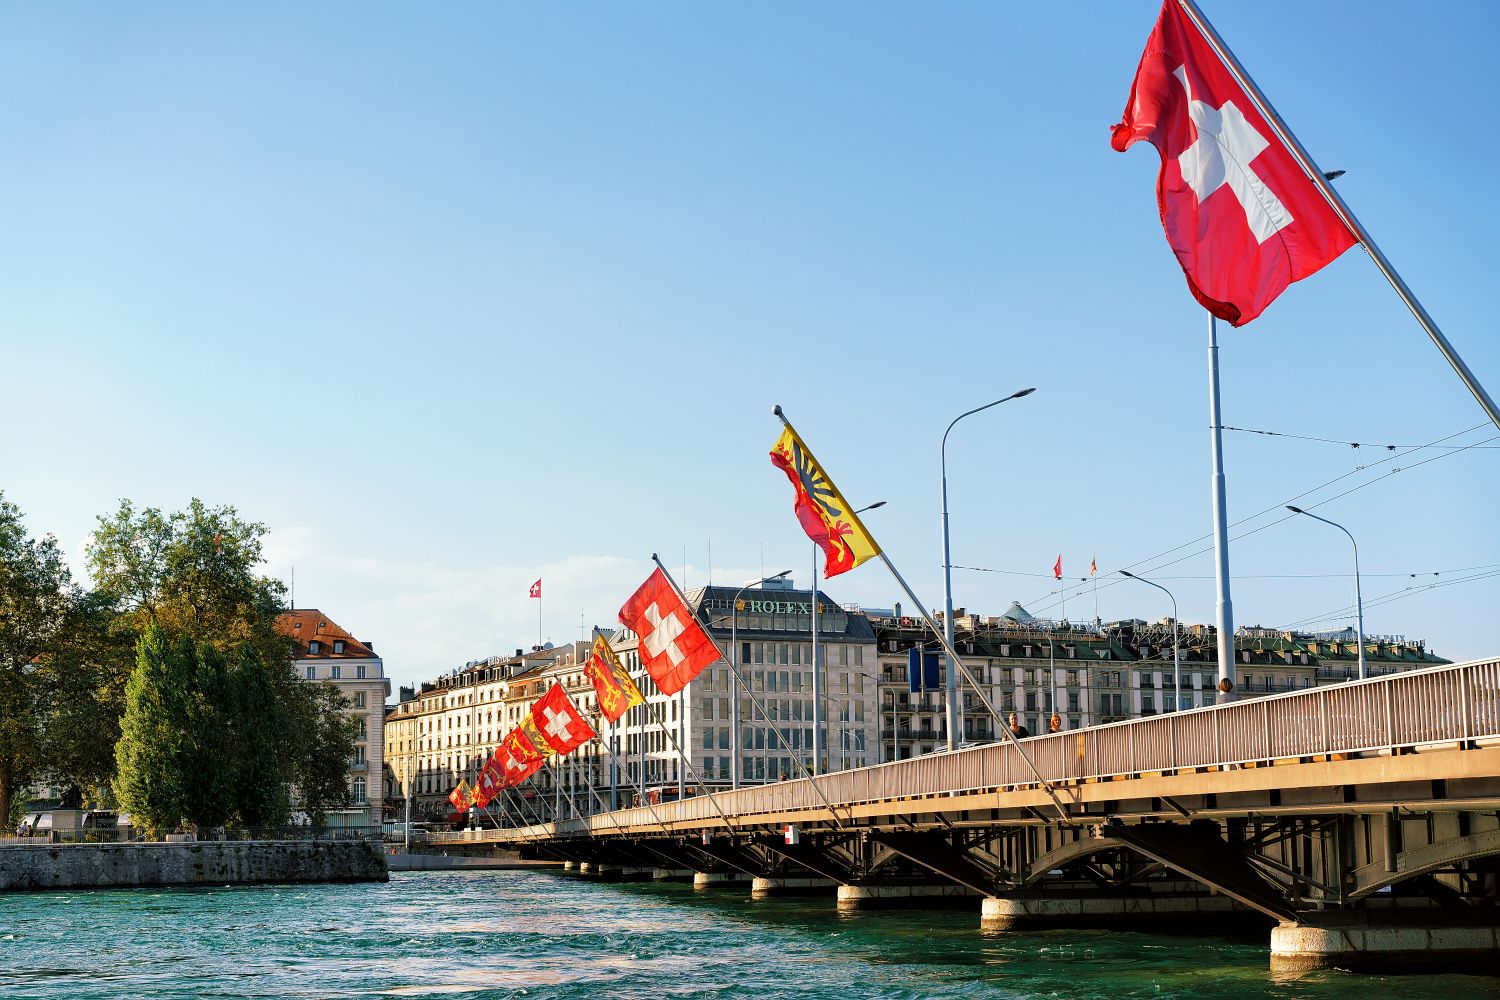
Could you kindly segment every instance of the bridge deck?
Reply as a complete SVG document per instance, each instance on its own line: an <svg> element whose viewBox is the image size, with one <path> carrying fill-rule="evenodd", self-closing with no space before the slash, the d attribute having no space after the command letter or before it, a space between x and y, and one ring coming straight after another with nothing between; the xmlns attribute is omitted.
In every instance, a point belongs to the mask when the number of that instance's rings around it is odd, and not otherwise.
<svg viewBox="0 0 1500 1000"><path fill-rule="evenodd" d="M1343 812L1382 811L1441 799L1441 808L1497 804L1493 779L1500 778L1500 659L1489 659L1026 739L1021 745L1052 790L1042 787L1017 748L1009 742L726 792L648 807L634 807L553 823L436 836L438 842L515 842L761 828L789 823L820 826L912 825L916 813L945 826L1003 822L1061 822L1052 794L1060 800L1069 822L1096 822L1110 816L1204 817L1266 812L1325 811L1335 802Z"/></svg>

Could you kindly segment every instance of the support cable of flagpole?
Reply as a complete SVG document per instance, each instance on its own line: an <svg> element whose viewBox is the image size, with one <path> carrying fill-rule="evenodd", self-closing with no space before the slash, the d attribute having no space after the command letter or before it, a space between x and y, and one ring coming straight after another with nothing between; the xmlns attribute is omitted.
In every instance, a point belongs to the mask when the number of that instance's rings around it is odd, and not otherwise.
<svg viewBox="0 0 1500 1000"><path fill-rule="evenodd" d="M1260 112L1343 222L1354 234L1378 268L1495 425L1500 428L1500 410L1449 342L1426 310L1316 163L1193 0L1178 0L1183 10L1198 28L1227 69L1245 91Z"/></svg>
<svg viewBox="0 0 1500 1000"><path fill-rule="evenodd" d="M986 710L1005 734L1054 805L1065 824L1072 821L1049 781L1044 778L1031 757L1005 722L942 630L881 548L877 554L898 585L917 609L928 626L938 638L949 658L950 667L956 667L972 688ZM795 430L780 406L776 404L773 414L795 435Z"/></svg>
<svg viewBox="0 0 1500 1000"><path fill-rule="evenodd" d="M1063 822L1072 823L1071 818L1048 780L1044 778L1031 757L1003 719L954 648L948 643L939 626L882 550L879 557L898 584L919 611L930 629L935 633L943 646L951 665L957 669L972 688L988 713L998 724L1043 789L1052 800Z"/></svg>
<svg viewBox="0 0 1500 1000"><path fill-rule="evenodd" d="M540 825L539 819L528 807L516 787L508 785L501 790L502 794L509 795L512 791L516 791L516 800L520 803L516 811L518 819L527 826L517 825L514 829L521 837L529 843L541 843L540 837L528 833L527 829L533 825ZM528 822L526 815L531 812L532 820Z"/></svg>
<svg viewBox="0 0 1500 1000"><path fill-rule="evenodd" d="M641 784L631 777L625 762L620 759L612 745L617 724L611 721L610 726L611 740L607 742L602 739L599 740L609 755L615 774L623 776L635 790L641 801L664 832L671 833L669 828L650 802ZM596 627L591 634L596 641L603 634ZM642 702L642 707L648 703Z"/></svg>
<svg viewBox="0 0 1500 1000"><path fill-rule="evenodd" d="M814 791L827 809L836 829L841 832L845 829L836 810L807 766L789 744L771 718L768 712L746 682L736 666L725 654L707 625L699 616L657 555L653 553L652 558L685 607L729 668L735 679L750 699L753 707L759 711L769 730L775 735L783 750L794 760Z"/></svg>
<svg viewBox="0 0 1500 1000"><path fill-rule="evenodd" d="M624 769L621 762L611 748L606 748L617 767L624 771L626 779L640 797L642 803L650 813L656 823L662 828L663 832L670 834L671 830L657 812L642 788Z"/></svg>
<svg viewBox="0 0 1500 1000"><path fill-rule="evenodd" d="M692 773L695 783L706 789L707 785L701 774L693 766L679 744L675 735L666 723L662 714L647 700L641 705L665 734L686 770ZM717 802L713 793L709 793L706 797L719 815L732 836L736 831L735 826ZM643 803L647 799L643 793Z"/></svg>

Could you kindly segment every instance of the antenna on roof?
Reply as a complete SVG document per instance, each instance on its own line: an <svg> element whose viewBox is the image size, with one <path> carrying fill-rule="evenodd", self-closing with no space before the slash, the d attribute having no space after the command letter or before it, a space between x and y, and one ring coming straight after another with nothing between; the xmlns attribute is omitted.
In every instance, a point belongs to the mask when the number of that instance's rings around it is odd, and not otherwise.
<svg viewBox="0 0 1500 1000"><path fill-rule="evenodd" d="M290 586L289 597L291 610L295 610L296 606L295 599L295 567L292 563L290 574Z"/></svg>

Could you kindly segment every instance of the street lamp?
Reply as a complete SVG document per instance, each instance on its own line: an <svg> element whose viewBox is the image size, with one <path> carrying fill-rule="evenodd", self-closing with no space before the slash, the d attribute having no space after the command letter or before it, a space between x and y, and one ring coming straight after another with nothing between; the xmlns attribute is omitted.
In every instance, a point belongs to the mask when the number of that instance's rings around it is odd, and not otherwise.
<svg viewBox="0 0 1500 1000"><path fill-rule="evenodd" d="M1179 618L1175 596L1165 587L1159 584L1121 569L1119 573L1124 576L1152 586L1166 593L1171 600L1173 609L1173 635L1174 679L1173 712L1181 709L1181 687L1179 633ZM1222 636L1219 641L1224 641Z"/></svg>
<svg viewBox="0 0 1500 1000"><path fill-rule="evenodd" d="M791 573L791 569L748 582L737 591L731 605L731 633L730 654L734 669L730 684L731 692L731 780L733 789L739 789L741 782L741 760L739 700L740 674L739 648L737 640L737 616L740 597L748 589L762 585L771 580L784 578Z"/></svg>
<svg viewBox="0 0 1500 1000"><path fill-rule="evenodd" d="M951 582L951 562L946 464L946 441L953 427L962 419L1008 401L1028 395L1035 391L1035 387L1030 387L961 414L949 424L943 435L940 448L940 456L942 475L942 527L944 558L944 577L945 599L944 632L947 648L953 649L954 634L953 623L954 613ZM949 751L956 750L959 742L961 721L956 670L951 662L946 669L947 726Z"/></svg>
<svg viewBox="0 0 1500 1000"><path fill-rule="evenodd" d="M1285 508L1293 513L1302 515L1335 527L1344 532L1349 538L1353 547L1356 589L1357 626L1358 632L1358 674L1361 681L1367 677L1365 653L1363 615L1357 543L1352 534L1342 525L1294 506L1288 505Z"/></svg>
<svg viewBox="0 0 1500 1000"><path fill-rule="evenodd" d="M815 542L812 547L811 580L811 639L814 708L813 731L814 745L812 749L813 761L812 771L814 775L822 773L822 755L826 750L826 736L821 708L822 701L823 671L820 659L818 598L818 561L821 551ZM885 506L888 501L880 500L853 511L856 515Z"/></svg>

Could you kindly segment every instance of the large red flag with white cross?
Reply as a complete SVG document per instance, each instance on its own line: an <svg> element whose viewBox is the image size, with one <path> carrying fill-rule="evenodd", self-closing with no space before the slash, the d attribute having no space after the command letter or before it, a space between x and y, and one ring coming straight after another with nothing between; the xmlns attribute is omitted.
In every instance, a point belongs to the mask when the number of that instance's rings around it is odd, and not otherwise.
<svg viewBox="0 0 1500 1000"><path fill-rule="evenodd" d="M597 735L578 710L562 686L555 682L545 695L531 706L531 716L541 736L555 753L560 755L569 753Z"/></svg>
<svg viewBox="0 0 1500 1000"><path fill-rule="evenodd" d="M675 694L688 684L705 667L719 659L719 651L681 599L659 566L619 611L619 621L638 635L641 661L661 692L667 695Z"/></svg>
<svg viewBox="0 0 1500 1000"><path fill-rule="evenodd" d="M1357 241L1184 10L1178 0L1165 0L1140 62L1121 123L1112 127L1112 146L1122 152L1143 138L1155 145L1162 159L1157 185L1160 214L1167 237L1196 299L1214 315L1240 327L1254 319L1292 282L1312 275Z"/></svg>

